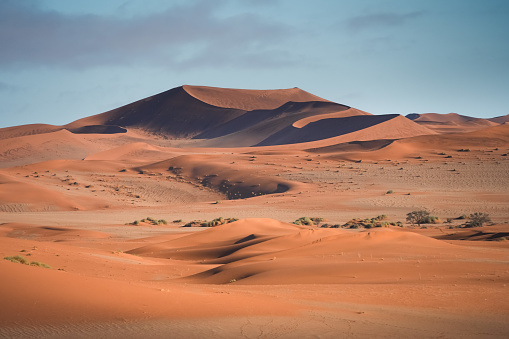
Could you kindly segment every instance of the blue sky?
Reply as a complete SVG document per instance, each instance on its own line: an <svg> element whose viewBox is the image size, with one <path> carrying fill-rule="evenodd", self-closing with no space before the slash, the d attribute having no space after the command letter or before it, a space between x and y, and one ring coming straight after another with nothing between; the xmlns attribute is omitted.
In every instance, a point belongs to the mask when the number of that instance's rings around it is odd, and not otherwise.
<svg viewBox="0 0 509 339"><path fill-rule="evenodd" d="M509 0L316 0L312 1L290 0L108 0L71 1L67 0L0 0L0 127L32 123L64 124L85 116L94 115L184 84L235 88L268 89L297 87L322 97L376 114L399 113L454 112L475 117L492 117L509 114Z"/></svg>

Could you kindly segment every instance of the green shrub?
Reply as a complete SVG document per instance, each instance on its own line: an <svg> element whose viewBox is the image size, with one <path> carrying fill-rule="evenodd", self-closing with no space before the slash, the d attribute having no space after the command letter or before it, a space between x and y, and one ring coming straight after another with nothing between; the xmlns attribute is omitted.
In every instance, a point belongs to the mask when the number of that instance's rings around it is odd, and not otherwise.
<svg viewBox="0 0 509 339"><path fill-rule="evenodd" d="M441 222L441 220L437 217L429 215L431 214L426 210L416 210L418 211L413 211L407 214L406 221L412 224L417 224L420 228L421 224L437 224Z"/></svg>
<svg viewBox="0 0 509 339"><path fill-rule="evenodd" d="M491 220L489 214L480 212L476 212L472 214L470 214L469 219L470 219L465 225L465 227L471 228L472 227L480 227L484 225L486 223L491 222Z"/></svg>

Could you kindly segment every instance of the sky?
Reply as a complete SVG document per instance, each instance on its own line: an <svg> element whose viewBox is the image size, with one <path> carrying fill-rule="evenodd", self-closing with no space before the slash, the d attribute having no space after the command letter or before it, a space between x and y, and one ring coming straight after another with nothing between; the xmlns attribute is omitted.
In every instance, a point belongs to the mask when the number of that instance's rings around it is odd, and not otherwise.
<svg viewBox="0 0 509 339"><path fill-rule="evenodd" d="M487 118L509 114L509 0L171 0L0 0L0 127L34 123L65 124L80 118L104 112L184 84L245 89L274 89L298 87L321 97L375 114L451 113Z"/></svg>

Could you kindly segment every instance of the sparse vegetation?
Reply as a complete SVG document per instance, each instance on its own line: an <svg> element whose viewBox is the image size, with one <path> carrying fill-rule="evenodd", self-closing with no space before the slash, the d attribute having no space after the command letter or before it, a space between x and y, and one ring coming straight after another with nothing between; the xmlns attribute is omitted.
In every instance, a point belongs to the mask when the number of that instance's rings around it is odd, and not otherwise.
<svg viewBox="0 0 509 339"><path fill-rule="evenodd" d="M359 218L351 219L341 227L346 228L356 229L361 227L368 228L380 227L397 226L402 226L402 222L391 222L385 221L388 219L387 215L380 215L373 218L364 218L366 219Z"/></svg>
<svg viewBox="0 0 509 339"><path fill-rule="evenodd" d="M417 224L419 228L422 224L437 224L441 222L439 218L435 216L431 216L429 211L422 209L424 210L421 210L413 211L407 214L406 220L413 225Z"/></svg>
<svg viewBox="0 0 509 339"><path fill-rule="evenodd" d="M31 262L24 257L19 255L15 255L17 256L10 256L4 257L4 260L8 260L15 263L18 263L26 265L35 266L46 268L52 268L48 265L37 261L33 261Z"/></svg>
<svg viewBox="0 0 509 339"><path fill-rule="evenodd" d="M389 190L385 193L388 194L392 194L395 192L393 190Z"/></svg>
<svg viewBox="0 0 509 339"><path fill-rule="evenodd" d="M153 225L167 225L168 223L165 219L161 219L157 220L151 217L147 217L147 218L139 220L136 220L131 223L126 223L126 225L133 225L138 226L142 223L147 223Z"/></svg>
<svg viewBox="0 0 509 339"><path fill-rule="evenodd" d="M487 223L492 221L491 220L489 214L480 212L475 212L475 213L469 215L469 221L466 222L465 227L469 228L476 227L480 227Z"/></svg>
<svg viewBox="0 0 509 339"><path fill-rule="evenodd" d="M182 227L213 227L225 224L234 222L240 220L236 218L224 218L220 217L209 221L203 220L194 220L187 223Z"/></svg>
<svg viewBox="0 0 509 339"><path fill-rule="evenodd" d="M317 225L324 221L324 218L318 217L301 217L299 218L292 223L298 225L310 226Z"/></svg>

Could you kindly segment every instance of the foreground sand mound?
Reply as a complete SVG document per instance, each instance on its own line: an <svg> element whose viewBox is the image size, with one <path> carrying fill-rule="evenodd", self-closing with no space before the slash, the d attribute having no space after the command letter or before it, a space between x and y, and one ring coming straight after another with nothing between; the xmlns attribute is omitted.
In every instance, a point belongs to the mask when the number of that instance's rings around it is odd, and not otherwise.
<svg viewBox="0 0 509 339"><path fill-rule="evenodd" d="M196 262L206 266L219 265L201 273L184 278L186 282L220 284L235 282L250 284L364 283L371 282L383 283L398 280L402 277L406 279L419 279L419 272L426 273L432 268L430 258L436 258L436 253L446 256L457 251L456 246L418 234L402 231L398 229L373 229L360 232L341 229L323 229L309 228L279 222L269 219L246 219L220 226L201 232L131 250L129 253L144 256Z"/></svg>
<svg viewBox="0 0 509 339"><path fill-rule="evenodd" d="M225 194L228 199L240 199L269 194L286 192L298 186L298 184L285 180L274 177L269 177L261 176L254 171L246 168L246 166L241 164L225 164L222 156L206 155L183 155L171 159L144 166L136 167L137 171L148 172L171 173L179 178L182 178L205 187L208 187Z"/></svg>

